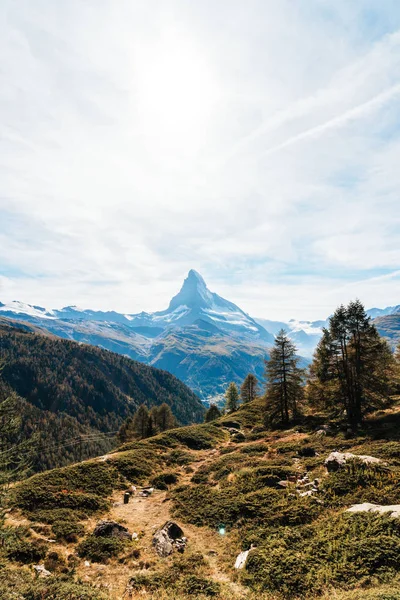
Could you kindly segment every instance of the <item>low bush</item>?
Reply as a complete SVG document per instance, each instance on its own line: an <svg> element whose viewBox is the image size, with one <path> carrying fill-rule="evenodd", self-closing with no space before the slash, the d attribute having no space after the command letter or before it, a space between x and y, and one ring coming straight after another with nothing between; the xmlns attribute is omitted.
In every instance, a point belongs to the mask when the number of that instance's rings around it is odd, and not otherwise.
<svg viewBox="0 0 400 600"><path fill-rule="evenodd" d="M194 457L191 453L180 449L175 449L170 451L166 458L166 465L177 465L182 466L190 464L193 461Z"/></svg>
<svg viewBox="0 0 400 600"><path fill-rule="evenodd" d="M391 469L386 468L379 465L366 465L358 461L351 461L343 468L330 474L323 482L322 490L325 495L325 501L329 503L333 507L365 502L370 502L380 504L396 504L399 498L400 478L400 473Z"/></svg>
<svg viewBox="0 0 400 600"><path fill-rule="evenodd" d="M86 520L89 516L83 512L78 510L74 510L66 508L53 508L55 509L43 510L38 510L33 513L28 515L31 520L37 522L41 522L51 524L57 521L63 521L76 522L82 520Z"/></svg>
<svg viewBox="0 0 400 600"><path fill-rule="evenodd" d="M58 553L53 551L48 553L44 561L44 566L48 571L53 572L68 572L68 569L66 565L66 562L63 556Z"/></svg>
<svg viewBox="0 0 400 600"><path fill-rule="evenodd" d="M226 439L226 435L221 429L214 425L207 424L201 425L194 425L171 430L158 435L148 441L148 443L173 447L179 444L183 445L193 450L210 449Z"/></svg>
<svg viewBox="0 0 400 600"><path fill-rule="evenodd" d="M155 465L139 454L136 452L125 452L117 455L112 458L112 464L120 474L130 482L134 482L141 483L145 481L153 471Z"/></svg>
<svg viewBox="0 0 400 600"><path fill-rule="evenodd" d="M97 537L89 534L78 546L77 549L78 556L82 558L86 558L94 562L107 563L109 559L120 555L126 547L128 541L113 537Z"/></svg>
<svg viewBox="0 0 400 600"><path fill-rule="evenodd" d="M43 559L47 552L47 544L41 540L33 540L20 537L17 530L14 535L8 536L5 541L5 551L6 555L9 560L19 562L25 564L37 563Z"/></svg>
<svg viewBox="0 0 400 600"><path fill-rule="evenodd" d="M400 526L397 521L380 515L359 514L357 515L341 515L314 521L311 525L303 526L301 530L284 528L269 536L258 549L250 553L243 578L244 582L263 591L282 594L285 598L306 597L321 593L328 586L340 588L364 585L374 580L380 582L389 581L400 567Z"/></svg>
<svg viewBox="0 0 400 600"><path fill-rule="evenodd" d="M240 453L248 455L251 455L264 454L269 451L269 445L263 442L259 442L261 443L256 443L250 444L244 447L240 448Z"/></svg>
<svg viewBox="0 0 400 600"><path fill-rule="evenodd" d="M36 475L18 484L14 491L14 501L17 506L28 512L65 508L82 510L89 513L107 509L108 503L104 498L111 493L118 475L106 463L88 462L72 466L54 470Z"/></svg>
<svg viewBox="0 0 400 600"><path fill-rule="evenodd" d="M209 579L195 575L188 575L184 577L180 584L182 591L188 595L202 595L212 597L218 596L220 594L221 588L220 584Z"/></svg>
<svg viewBox="0 0 400 600"><path fill-rule="evenodd" d="M64 541L69 543L73 543L77 542L78 538L84 536L84 529L83 525L73 521L57 521L52 524L52 530L53 534L58 541Z"/></svg>
<svg viewBox="0 0 400 600"><path fill-rule="evenodd" d="M176 473L170 472L165 472L158 475L151 480L151 485L156 488L160 490L167 490L169 485L177 483L178 477Z"/></svg>

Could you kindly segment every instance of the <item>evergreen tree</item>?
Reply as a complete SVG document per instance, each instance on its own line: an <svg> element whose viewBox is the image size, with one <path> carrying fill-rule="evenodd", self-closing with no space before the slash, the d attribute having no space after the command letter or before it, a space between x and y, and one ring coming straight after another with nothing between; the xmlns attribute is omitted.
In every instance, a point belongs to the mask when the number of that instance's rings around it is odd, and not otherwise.
<svg viewBox="0 0 400 600"><path fill-rule="evenodd" d="M237 386L234 382L231 382L228 387L225 395L226 401L225 405L227 412L233 412L237 410L238 406L239 398L239 394Z"/></svg>
<svg viewBox="0 0 400 600"><path fill-rule="evenodd" d="M394 359L387 342L380 337L360 301L356 300L346 307L340 306L329 320L329 326L325 329L315 352L313 362L310 368L310 378L308 388L308 395L311 402L330 411L334 416L344 412L350 426L354 429L361 423L364 415L369 411L379 407L390 394L394 371Z"/></svg>
<svg viewBox="0 0 400 600"><path fill-rule="evenodd" d="M304 370L298 367L299 359L296 355L297 349L291 340L287 337L286 333L282 328L276 337L274 347L271 349L269 361L266 361L266 421L268 424L275 423L286 425L298 414L300 404L304 394L303 382L304 374Z"/></svg>
<svg viewBox="0 0 400 600"><path fill-rule="evenodd" d="M149 423L150 417L148 409L144 403L138 409L134 415L131 429L134 437L138 439L143 439L149 437Z"/></svg>
<svg viewBox="0 0 400 600"><path fill-rule="evenodd" d="M250 372L246 377L241 387L240 396L243 403L249 402L253 400L257 397L258 393L258 381L255 375Z"/></svg>
<svg viewBox="0 0 400 600"><path fill-rule="evenodd" d="M221 412L217 406L218 405L213 404L212 403L206 412L205 417L205 423L213 421L217 419L221 416Z"/></svg>

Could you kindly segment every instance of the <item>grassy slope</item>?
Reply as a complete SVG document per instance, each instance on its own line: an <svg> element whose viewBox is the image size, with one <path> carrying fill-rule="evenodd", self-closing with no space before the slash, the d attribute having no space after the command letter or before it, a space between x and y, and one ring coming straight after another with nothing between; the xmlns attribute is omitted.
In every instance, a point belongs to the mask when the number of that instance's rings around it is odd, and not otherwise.
<svg viewBox="0 0 400 600"><path fill-rule="evenodd" d="M127 444L118 451L105 457L38 475L17 486L14 492L14 507L8 518L9 529L2 552L8 578L24 598L70 598L104 598L121 599L128 581L133 576L133 597L167 598L202 597L216 596L226 600L265 598L323 597L347 600L400 600L398 573L400 569L400 523L382 516L342 514L345 508L356 502L396 503L400 502L400 411L396 409L374 415L358 437L349 439L341 432L323 437L315 435L316 419L290 431L266 431L262 429L262 402L256 401L215 425L198 425L168 432L146 441ZM190 540L185 555L159 559L151 548L152 532L170 518L177 520ZM140 540L115 548L98 548L90 533L99 517L114 518L139 534ZM322 464L333 448L381 457L388 463L386 468L362 468L356 465L335 474L327 474ZM300 498L276 487L276 482L288 475L305 471L322 480L319 498ZM56 551L59 560L44 559L54 577L32 584L29 565L15 570L22 556L36 555ZM149 499L135 497L127 506L121 503L122 493L128 482L138 484L153 483L169 489L157 489ZM232 567L240 549L247 549L252 542L257 547L250 554L246 569L238 574ZM232 442L222 423L239 422L247 440L241 443ZM44 542L75 522L76 541L67 541L61 537L54 545ZM17 526L26 528L18 535L27 547L22 554L12 534ZM108 559L106 565L92 560L106 551L117 555ZM313 448L319 455L301 458L305 448ZM174 484L164 485L164 473L173 474ZM218 526L226 526L226 536L219 535ZM84 581L86 586L72 583L74 579ZM92 566L83 566L87 557ZM35 590L30 596L23 589Z"/></svg>

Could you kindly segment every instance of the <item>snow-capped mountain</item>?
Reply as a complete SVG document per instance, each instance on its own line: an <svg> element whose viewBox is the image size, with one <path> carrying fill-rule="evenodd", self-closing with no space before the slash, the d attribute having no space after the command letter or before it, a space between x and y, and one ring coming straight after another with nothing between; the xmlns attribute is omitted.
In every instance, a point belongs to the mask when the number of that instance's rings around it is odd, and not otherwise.
<svg viewBox="0 0 400 600"><path fill-rule="evenodd" d="M236 336L262 340L267 343L273 343L273 335L267 332L263 326L258 323L236 305L209 290L202 276L194 270L190 270L179 292L171 300L167 310L151 313L123 314L112 311L97 311L70 306L59 309L46 309L38 306L34 306L17 301L6 304L0 303L0 316L19 318L25 320L38 319L72 321L99 321L122 324L134 330L138 329L142 332L144 327L149 333L156 334L167 328L179 328L191 325L199 320L213 324L220 330Z"/></svg>
<svg viewBox="0 0 400 600"><path fill-rule="evenodd" d="M249 337L263 340L272 343L274 337L269 333L253 319L236 305L209 290L202 276L194 270L190 270L179 292L171 300L168 308L163 311L152 313L141 313L137 315L125 315L130 321L131 326L163 327L182 327L190 325L199 320L213 324L220 330L242 337Z"/></svg>
<svg viewBox="0 0 400 600"><path fill-rule="evenodd" d="M295 343L300 355L309 361L328 321L301 321L293 319L287 322L262 319L254 319L233 303L210 291L201 275L194 270L190 270L180 290L171 300L167 309L152 313L124 314L113 311L98 311L71 306L60 309L49 309L16 301L5 304L0 303L0 317L31 324L40 329L61 337L99 346L169 371L184 381L205 401L222 392L229 381L241 382L249 371L262 378L265 359L278 331L283 328ZM400 305L383 309L373 308L367 312L374 318L381 334L386 336L395 346L400 332Z"/></svg>

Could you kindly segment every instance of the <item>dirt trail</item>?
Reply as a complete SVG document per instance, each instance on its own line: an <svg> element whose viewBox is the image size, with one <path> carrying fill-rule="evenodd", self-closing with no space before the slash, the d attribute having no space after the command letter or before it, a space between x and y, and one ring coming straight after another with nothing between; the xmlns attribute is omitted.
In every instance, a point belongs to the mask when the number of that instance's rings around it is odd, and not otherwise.
<svg viewBox="0 0 400 600"><path fill-rule="evenodd" d="M150 568L163 568L171 562L171 558L163 559L157 556L152 546L152 537L154 532L168 520L174 519L171 515L171 502L168 498L168 492L156 490L147 498L140 497L137 492L130 500L128 504L123 504L123 492L115 493L112 500L113 506L106 517L117 521L126 526L131 533L137 533L140 538L137 543L141 557L130 565L113 562L106 566L93 564L89 567L80 566L77 571L84 580L106 586L113 598L121 600L129 577L137 573L146 573L146 569L143 570L143 562ZM199 552L204 555L210 566L211 576L214 580L224 584L231 594L232 599L246 598L247 590L238 584L231 581L230 571L232 567L231 563L226 562L230 546L229 537L222 536L216 531L184 523L178 520L188 540L187 552ZM197 461L191 465L196 472L200 467L213 461L220 453L218 449L210 455L210 451L199 453ZM179 473L179 484L185 484L189 482L194 473L186 473L182 467Z"/></svg>

